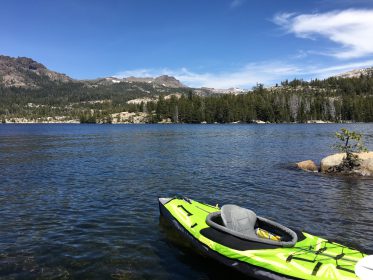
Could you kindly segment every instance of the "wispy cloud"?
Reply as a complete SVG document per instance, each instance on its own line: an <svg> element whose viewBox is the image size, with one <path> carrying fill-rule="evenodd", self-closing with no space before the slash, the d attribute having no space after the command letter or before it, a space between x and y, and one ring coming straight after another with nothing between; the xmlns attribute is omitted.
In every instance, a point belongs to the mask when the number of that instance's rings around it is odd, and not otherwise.
<svg viewBox="0 0 373 280"><path fill-rule="evenodd" d="M154 77L155 72L156 73L159 73L159 71L157 71L150 69L144 68L142 69L128 70L122 71L114 75L116 77L121 77L119 78L126 77Z"/></svg>
<svg viewBox="0 0 373 280"><path fill-rule="evenodd" d="M116 74L117 77L126 77L130 76L143 77L153 77L161 75L169 75L175 77L185 84L192 87L203 87L226 88L235 87L250 88L257 83L262 83L266 85L272 85L286 79L301 78L308 80L312 78L324 78L345 72L353 69L373 66L373 60L371 56L373 52L373 10L362 10L350 9L348 10L309 14L279 13L273 18L274 22L289 33L301 38L317 40L320 36L338 44L332 52L316 50L300 50L287 60L255 62L246 64L231 71L212 72L210 71L200 72L185 68L172 69L168 68L127 70ZM325 62L315 63L304 63L304 57L308 59L315 54L330 55L342 59L355 59L344 63L325 64ZM231 0L231 7L235 8L243 4L245 0Z"/></svg>
<svg viewBox="0 0 373 280"><path fill-rule="evenodd" d="M246 0L232 0L230 4L231 9L232 8L236 8L242 5L243 5Z"/></svg>
<svg viewBox="0 0 373 280"><path fill-rule="evenodd" d="M262 83L266 85L272 85L286 79L301 78L305 79L318 78L324 78L357 68L369 67L373 65L373 60L367 60L358 62L328 66L313 65L313 66L297 64L292 64L280 61L276 62L271 62L251 63L243 67L230 72L224 72L216 73L208 72L200 73L192 71L186 68L172 69L162 68L164 69L143 69L124 71L114 75L121 78L130 76L145 77L155 77L161 75L169 75L175 77L185 84L192 87L205 87L224 88L237 87L249 89L257 83Z"/></svg>
<svg viewBox="0 0 373 280"><path fill-rule="evenodd" d="M349 10L327 12L327 13L304 14L284 13L277 14L273 19L276 24L281 26L287 31L294 34L298 37L303 38L314 39L320 36L340 45L340 47L327 54L342 59L359 58L373 54L373 10L365 10L347 9Z"/></svg>
<svg viewBox="0 0 373 280"><path fill-rule="evenodd" d="M350 63L333 65L331 66L318 67L317 65L314 66L304 67L302 71L303 71L303 76L307 78L325 78L339 74L340 74L347 71L364 68L371 67L373 66L373 60L365 60L363 61L359 61Z"/></svg>
<svg viewBox="0 0 373 280"><path fill-rule="evenodd" d="M246 65L246 66L231 72L227 72L213 73L209 72L199 73L191 71L186 68L174 69L144 69L125 71L116 74L115 76L118 77L139 76L144 77L149 76L170 75L175 77L187 85L194 87L205 87L224 88L235 87L248 88L258 83L271 84L280 79L298 71L298 69L291 65L286 65L282 63L272 63L253 63Z"/></svg>

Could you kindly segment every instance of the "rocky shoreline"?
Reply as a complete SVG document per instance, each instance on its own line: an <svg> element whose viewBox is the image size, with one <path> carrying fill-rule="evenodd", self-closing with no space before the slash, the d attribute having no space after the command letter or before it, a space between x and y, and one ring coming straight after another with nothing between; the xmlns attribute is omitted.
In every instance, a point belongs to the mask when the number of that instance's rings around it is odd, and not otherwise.
<svg viewBox="0 0 373 280"><path fill-rule="evenodd" d="M77 118L72 118L68 116L54 116L52 117L26 118L24 117L14 117L7 119L0 119L0 124L65 124L70 124L74 123L77 124L82 122ZM155 123L151 121L152 115L148 113L138 112L120 112L118 113L114 113L110 115L111 120L110 124L144 124ZM258 120L252 120L249 122L242 122L238 121L234 122L230 122L230 124L244 124L248 123L255 124L277 124L266 121ZM303 124L334 124L338 122L324 121L320 120L310 120ZM171 124L173 122L170 118L166 118L157 123ZM98 119L96 123L99 124L107 124L108 122ZM297 122L280 122L283 124L297 124ZM351 123L353 122L347 121L341 121L340 123ZM208 124L205 121L200 124ZM217 124L216 122L213 124Z"/></svg>
<svg viewBox="0 0 373 280"><path fill-rule="evenodd" d="M322 159L319 166L312 160L308 160L296 163L297 168L305 171L314 172L318 172L326 174L337 174L350 175L369 176L373 176L373 151L368 151L370 152L354 153L357 158L359 164L351 170L347 171L338 171L338 167L342 164L343 160L347 155L344 153L339 153L328 156Z"/></svg>

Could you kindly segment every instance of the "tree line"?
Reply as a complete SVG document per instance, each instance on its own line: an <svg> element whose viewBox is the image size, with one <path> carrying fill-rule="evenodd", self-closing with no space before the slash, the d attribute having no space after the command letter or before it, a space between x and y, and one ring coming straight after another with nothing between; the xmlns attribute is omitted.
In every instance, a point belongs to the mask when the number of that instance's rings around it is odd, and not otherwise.
<svg viewBox="0 0 373 280"><path fill-rule="evenodd" d="M262 89L264 90L255 90L249 94L231 95L226 95L203 97L193 95L183 96L179 99L173 98L166 100L160 95L158 102L151 105L155 110L155 121L159 121L163 119L168 118L174 122L191 123L198 123L205 122L209 123L252 122L258 120L274 123L291 122L297 122L301 123L313 120L320 120L334 122L350 121L357 122L373 122L373 96L328 96L317 94L303 94L292 92L273 91ZM141 112L141 107L137 109Z"/></svg>
<svg viewBox="0 0 373 280"><path fill-rule="evenodd" d="M289 122L306 122L312 120L319 120L335 122L347 121L358 122L373 122L373 74L352 78L331 78L323 80L312 80L308 82L297 79L284 81L279 85L267 89L261 84L256 85L251 91L239 95L227 94L204 96L195 95L193 89L169 89L159 90L143 83L135 84L115 84L108 86L92 86L82 83L75 82L59 84L51 83L36 89L8 88L0 87L0 119L16 117L36 118L46 116L67 116L79 119L83 122L111 122L110 114L126 111L133 112L144 112L149 114L149 122L158 122L169 118L172 122L187 123L199 123L204 122L211 123L250 122L258 120L274 123ZM149 97L159 96L157 101L138 104L128 104L127 101L136 98ZM180 98L173 96L167 99L163 97L174 92L182 93Z"/></svg>

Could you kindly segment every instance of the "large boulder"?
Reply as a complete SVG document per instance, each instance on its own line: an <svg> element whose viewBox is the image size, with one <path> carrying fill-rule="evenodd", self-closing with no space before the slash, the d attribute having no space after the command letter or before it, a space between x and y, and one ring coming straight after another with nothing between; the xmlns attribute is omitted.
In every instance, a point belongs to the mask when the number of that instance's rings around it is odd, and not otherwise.
<svg viewBox="0 0 373 280"><path fill-rule="evenodd" d="M364 153L356 153L353 155L357 155L359 162L359 166L354 168L351 172L352 173L358 174L366 176L373 176L373 152L366 152ZM335 172L337 166L339 166L342 162L346 155L345 153L341 153L332 155L326 157L321 160L320 168L321 172L327 173L334 172Z"/></svg>
<svg viewBox="0 0 373 280"><path fill-rule="evenodd" d="M317 172L318 170L318 168L316 164L311 160L307 160L305 161L304 161L296 163L297 167L303 170L308 171Z"/></svg>
<svg viewBox="0 0 373 280"><path fill-rule="evenodd" d="M335 167L341 164L343 159L346 155L345 153L337 153L339 154L334 154L326 157L321 160L320 167L320 171L326 173L328 172Z"/></svg>

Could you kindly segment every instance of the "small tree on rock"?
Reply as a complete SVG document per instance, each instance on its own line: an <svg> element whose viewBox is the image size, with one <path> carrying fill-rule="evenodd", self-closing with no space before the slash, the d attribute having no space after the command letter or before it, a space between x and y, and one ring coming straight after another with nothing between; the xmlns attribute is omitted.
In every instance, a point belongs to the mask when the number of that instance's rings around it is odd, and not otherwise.
<svg viewBox="0 0 373 280"><path fill-rule="evenodd" d="M366 152L367 150L363 143L362 138L362 134L356 132L350 131L342 127L341 132L336 132L335 136L339 141L334 146L335 149L341 152L346 154L342 162L336 169L340 172L353 170L356 167L360 166L358 156L354 153Z"/></svg>

